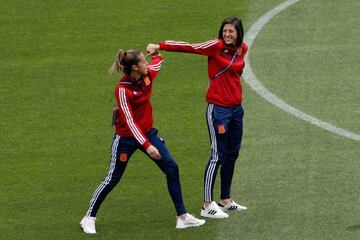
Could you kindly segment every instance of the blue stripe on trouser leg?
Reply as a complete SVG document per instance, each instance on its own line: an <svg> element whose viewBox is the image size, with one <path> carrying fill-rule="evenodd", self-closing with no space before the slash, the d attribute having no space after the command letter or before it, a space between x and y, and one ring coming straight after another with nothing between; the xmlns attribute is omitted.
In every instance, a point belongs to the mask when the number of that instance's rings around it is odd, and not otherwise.
<svg viewBox="0 0 360 240"><path fill-rule="evenodd" d="M90 216L95 217L100 206L106 197L110 192L119 182L126 168L128 161L122 162L118 161L120 152L127 152L127 160L129 160L131 156L137 148L135 140L130 138L122 138L116 134L112 144L110 166L108 174L98 187L94 193L92 198L90 201L90 205L86 215Z"/></svg>
<svg viewBox="0 0 360 240"><path fill-rule="evenodd" d="M228 124L228 135L226 151L226 156L222 163L220 172L221 176L221 190L220 199L230 199L231 185L236 161L238 157L240 149L242 139L243 129L243 118L244 112L242 107L243 106L239 105L232 108L232 116L230 121Z"/></svg>
<svg viewBox="0 0 360 240"><path fill-rule="evenodd" d="M178 165L170 154L163 140L157 136L157 130L153 128L148 134L146 134L151 144L158 149L161 156L161 160L153 160L155 164L159 167L166 176L168 191L175 207L178 216L186 213L187 212L184 204L182 194L179 174Z"/></svg>

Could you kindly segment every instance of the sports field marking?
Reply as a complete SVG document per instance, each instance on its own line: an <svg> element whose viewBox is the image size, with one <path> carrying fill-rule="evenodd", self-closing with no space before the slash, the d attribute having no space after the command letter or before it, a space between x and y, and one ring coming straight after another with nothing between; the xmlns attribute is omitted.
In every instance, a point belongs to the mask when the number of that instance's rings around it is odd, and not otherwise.
<svg viewBox="0 0 360 240"><path fill-rule="evenodd" d="M251 67L250 62L249 54L245 57L246 65L244 72L244 79L247 84L256 92L266 100L276 106L288 113L293 115L303 120L320 127L328 131L333 133L356 141L360 141L360 135L351 132L333 125L324 121L318 119L309 115L290 105L286 102L270 92L256 77ZM248 45L249 51L257 35L270 20L279 13L284 10L288 7L296 3L301 0L287 0L266 13L261 17L254 23L246 34L244 38L245 41Z"/></svg>

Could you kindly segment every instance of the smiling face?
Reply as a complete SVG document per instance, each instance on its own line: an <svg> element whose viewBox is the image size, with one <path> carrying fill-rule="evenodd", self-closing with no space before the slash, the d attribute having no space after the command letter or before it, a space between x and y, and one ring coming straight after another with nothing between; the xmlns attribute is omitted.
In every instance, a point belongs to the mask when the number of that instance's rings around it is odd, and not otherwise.
<svg viewBox="0 0 360 240"><path fill-rule="evenodd" d="M224 25L222 33L223 38L226 44L232 45L236 45L237 37L238 34L234 24L229 23Z"/></svg>

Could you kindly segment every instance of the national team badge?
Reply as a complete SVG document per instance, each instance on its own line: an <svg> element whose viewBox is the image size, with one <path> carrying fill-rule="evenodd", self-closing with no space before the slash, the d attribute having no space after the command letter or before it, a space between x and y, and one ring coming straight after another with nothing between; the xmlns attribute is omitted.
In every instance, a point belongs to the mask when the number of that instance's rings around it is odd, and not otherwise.
<svg viewBox="0 0 360 240"><path fill-rule="evenodd" d="M148 86L149 86L151 82L149 78L147 76L144 80L145 85Z"/></svg>
<svg viewBox="0 0 360 240"><path fill-rule="evenodd" d="M218 126L218 133L220 134L224 134L225 132L225 126L226 125L222 124Z"/></svg>
<svg viewBox="0 0 360 240"><path fill-rule="evenodd" d="M128 159L128 154L126 153L120 153L119 160L121 162L126 162Z"/></svg>

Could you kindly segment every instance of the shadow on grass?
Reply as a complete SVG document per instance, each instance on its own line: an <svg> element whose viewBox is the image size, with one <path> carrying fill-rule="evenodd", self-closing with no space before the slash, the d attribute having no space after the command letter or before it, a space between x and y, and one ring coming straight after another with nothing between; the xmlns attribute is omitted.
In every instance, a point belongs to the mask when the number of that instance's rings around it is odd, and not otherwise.
<svg viewBox="0 0 360 240"><path fill-rule="evenodd" d="M356 231L360 230L360 224L356 225L350 226L345 229L348 231Z"/></svg>

